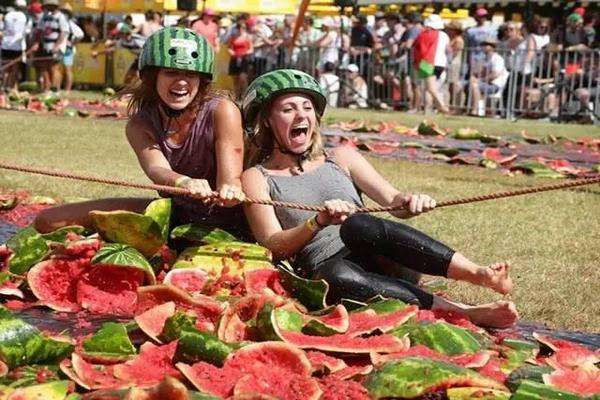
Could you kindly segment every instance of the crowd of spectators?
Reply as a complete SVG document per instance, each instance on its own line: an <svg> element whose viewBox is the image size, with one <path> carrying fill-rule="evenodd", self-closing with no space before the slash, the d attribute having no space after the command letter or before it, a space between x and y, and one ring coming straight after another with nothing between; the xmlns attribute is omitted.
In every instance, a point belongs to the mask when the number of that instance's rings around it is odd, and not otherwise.
<svg viewBox="0 0 600 400"><path fill-rule="evenodd" d="M230 56L228 72L234 80L235 93L238 97L256 76L275 68L294 67L318 76L331 106L364 108L369 107L404 109L414 113L431 106L441 113L465 112L482 116L490 99L506 106L512 92L515 107L524 110L536 109L547 114L556 114L563 99L557 89L560 77L568 76L579 82L570 88L584 110L597 95L600 59L594 50L600 41L599 17L594 11L581 7L572 9L560 20L535 16L525 23L509 21L501 24L493 22L489 11L479 6L473 13L473 20L444 20L437 14L424 15L415 11L407 13L378 13L374 16L322 17L305 16L298 33L294 36L295 16L263 16L218 14L207 8L198 16L187 15L168 22L188 27L203 35L217 52L225 45ZM44 81L44 89L61 86L61 76L67 89L72 86L69 70L76 41L105 42L105 53L120 47L139 53L145 38L165 24L165 14L148 10L142 23L134 25L130 16L107 22L107 38L97 21L87 15L74 20L69 5L58 7L58 0L44 0L43 5L36 2L27 5L24 0L17 0L0 23L3 65L32 51L38 61L34 63ZM18 81L22 63L3 69L3 87L11 87ZM128 79L135 79L135 63L131 66ZM60 66L65 73L55 73Z"/></svg>

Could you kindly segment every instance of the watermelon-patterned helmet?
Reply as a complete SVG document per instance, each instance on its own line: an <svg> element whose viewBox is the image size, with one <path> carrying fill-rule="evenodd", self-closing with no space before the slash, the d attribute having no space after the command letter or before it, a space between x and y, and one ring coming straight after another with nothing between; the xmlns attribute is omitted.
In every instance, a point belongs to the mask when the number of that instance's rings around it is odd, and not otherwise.
<svg viewBox="0 0 600 400"><path fill-rule="evenodd" d="M170 68L196 72L208 75L212 79L214 67L214 53L212 48L204 37L192 30L180 27L168 27L155 32L145 41L139 60L139 70L141 71L148 66L154 66L164 68Z"/></svg>
<svg viewBox="0 0 600 400"><path fill-rule="evenodd" d="M317 81L310 75L301 71L290 69L280 69L264 74L254 80L247 89L243 97L242 110L245 130L249 132L253 131L256 123L256 119L261 109L268 105L268 103L278 96L285 93L299 92L309 95L313 100L316 112L319 117L323 115L326 105L326 99Z"/></svg>

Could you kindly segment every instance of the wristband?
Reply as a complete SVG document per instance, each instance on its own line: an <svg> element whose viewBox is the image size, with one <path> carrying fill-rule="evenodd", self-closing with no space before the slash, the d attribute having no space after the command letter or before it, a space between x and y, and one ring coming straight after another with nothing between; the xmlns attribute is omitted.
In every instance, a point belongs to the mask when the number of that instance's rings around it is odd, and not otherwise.
<svg viewBox="0 0 600 400"><path fill-rule="evenodd" d="M175 180L175 187L182 187L189 181L193 179L187 176L181 176Z"/></svg>
<svg viewBox="0 0 600 400"><path fill-rule="evenodd" d="M322 226L317 222L316 217L316 216L308 219L307 219L305 224L308 229L313 233L321 230L322 228Z"/></svg>

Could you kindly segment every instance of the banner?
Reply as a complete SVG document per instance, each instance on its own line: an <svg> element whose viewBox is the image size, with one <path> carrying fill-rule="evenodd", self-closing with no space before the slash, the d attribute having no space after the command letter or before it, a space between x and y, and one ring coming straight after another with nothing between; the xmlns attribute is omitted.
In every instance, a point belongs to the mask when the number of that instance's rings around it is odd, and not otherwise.
<svg viewBox="0 0 600 400"><path fill-rule="evenodd" d="M77 50L75 55L73 68L74 82L81 83L99 85L105 85L106 79L106 56L102 54L96 57L92 57L92 52L101 50L105 47L102 45L92 49L92 43L80 43L76 45Z"/></svg>
<svg viewBox="0 0 600 400"><path fill-rule="evenodd" d="M124 79L126 74L130 67L137 58L137 55L127 49L118 48L113 52L112 63L112 75L113 85L116 87L122 86L124 83Z"/></svg>

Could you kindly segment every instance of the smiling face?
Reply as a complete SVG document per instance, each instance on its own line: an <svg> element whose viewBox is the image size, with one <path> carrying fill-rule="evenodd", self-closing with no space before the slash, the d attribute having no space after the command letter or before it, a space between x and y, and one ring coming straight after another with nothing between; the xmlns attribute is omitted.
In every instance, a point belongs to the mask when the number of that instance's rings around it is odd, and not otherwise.
<svg viewBox="0 0 600 400"><path fill-rule="evenodd" d="M280 147L286 150L300 155L310 148L312 140L317 124L317 118L312 100L309 96L297 93L292 93L278 96L272 103L267 121Z"/></svg>
<svg viewBox="0 0 600 400"><path fill-rule="evenodd" d="M156 87L160 99L170 108L176 110L181 110L187 107L194 99L199 91L200 81L200 77L198 73L174 69L161 68L157 74Z"/></svg>

